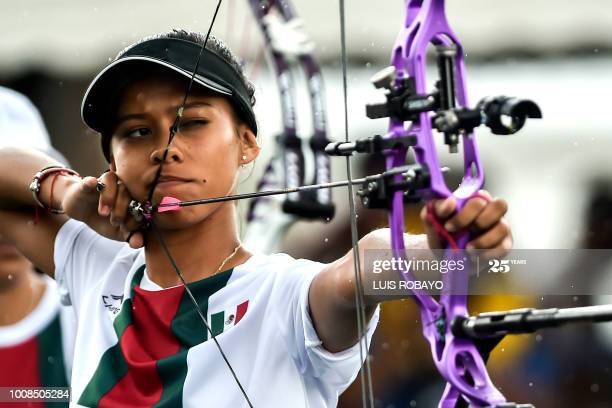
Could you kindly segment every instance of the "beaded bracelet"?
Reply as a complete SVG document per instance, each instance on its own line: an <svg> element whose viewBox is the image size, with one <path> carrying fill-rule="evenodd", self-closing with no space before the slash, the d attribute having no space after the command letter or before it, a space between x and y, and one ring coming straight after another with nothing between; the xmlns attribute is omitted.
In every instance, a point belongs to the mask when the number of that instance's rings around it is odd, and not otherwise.
<svg viewBox="0 0 612 408"><path fill-rule="evenodd" d="M48 212L54 214L62 214L65 212L60 209L51 208L51 201L47 207L40 199L39 196L42 182L51 175L72 175L80 177L80 175L75 171L71 169L60 166L48 166L37 172L34 176L29 186L29 190L32 192L34 199L39 206L43 208ZM53 197L53 184L52 182L50 197L50 202Z"/></svg>

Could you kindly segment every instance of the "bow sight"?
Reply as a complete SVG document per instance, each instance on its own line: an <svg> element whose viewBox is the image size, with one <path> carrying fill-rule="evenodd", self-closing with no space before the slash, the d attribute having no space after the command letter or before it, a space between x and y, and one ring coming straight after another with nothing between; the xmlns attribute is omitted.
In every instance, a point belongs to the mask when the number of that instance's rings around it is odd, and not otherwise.
<svg viewBox="0 0 612 408"><path fill-rule="evenodd" d="M494 134L503 135L513 134L521 129L528 118L541 118L542 114L537 104L530 100L500 96L483 98L474 109L456 106L454 70L454 63L457 51L455 46L436 46L439 78L435 85L435 90L427 94L420 94L416 92L415 81L413 77L397 78L395 66L390 66L380 71L372 77L371 81L376 88L386 90L386 102L366 105L366 114L368 118L375 119L388 117L404 121L413 121L417 119L417 115L423 112L433 112L432 127L445 135L444 141L449 147L451 153L456 153L460 135L468 134L481 125L489 127Z"/></svg>

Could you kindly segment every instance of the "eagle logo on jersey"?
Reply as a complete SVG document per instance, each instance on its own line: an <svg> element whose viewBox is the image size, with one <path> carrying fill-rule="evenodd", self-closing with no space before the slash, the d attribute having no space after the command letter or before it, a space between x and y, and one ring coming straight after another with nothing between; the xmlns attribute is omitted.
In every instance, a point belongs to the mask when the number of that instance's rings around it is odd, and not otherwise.
<svg viewBox="0 0 612 408"><path fill-rule="evenodd" d="M115 314L119 313L122 303L123 303L124 295L115 295L111 294L110 296L104 295L102 295L102 301L105 307L109 310L114 314Z"/></svg>

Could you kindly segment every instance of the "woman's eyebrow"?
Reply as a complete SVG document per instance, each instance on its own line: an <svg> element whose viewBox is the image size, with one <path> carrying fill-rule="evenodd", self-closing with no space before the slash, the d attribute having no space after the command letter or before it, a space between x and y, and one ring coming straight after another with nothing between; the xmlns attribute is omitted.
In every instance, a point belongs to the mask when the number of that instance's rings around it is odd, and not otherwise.
<svg viewBox="0 0 612 408"><path fill-rule="evenodd" d="M127 114L118 116L116 120L116 124L117 126L126 121L134 119L145 119L147 115L144 113L133 113L131 114Z"/></svg>
<svg viewBox="0 0 612 408"><path fill-rule="evenodd" d="M118 116L116 122L117 126L126 121L136 119L145 119L148 115L145 113L132 113ZM197 102L191 102L184 105L185 109L197 107L211 107L215 108L213 104L206 102L199 101ZM172 112L176 113L180 106L173 106L168 109L168 112Z"/></svg>
<svg viewBox="0 0 612 408"><path fill-rule="evenodd" d="M197 102L193 102L187 103L184 105L184 109L186 109L198 107L213 107L214 109L214 105L208 102L198 101ZM176 106L169 108L169 111L177 112L179 108L179 106Z"/></svg>

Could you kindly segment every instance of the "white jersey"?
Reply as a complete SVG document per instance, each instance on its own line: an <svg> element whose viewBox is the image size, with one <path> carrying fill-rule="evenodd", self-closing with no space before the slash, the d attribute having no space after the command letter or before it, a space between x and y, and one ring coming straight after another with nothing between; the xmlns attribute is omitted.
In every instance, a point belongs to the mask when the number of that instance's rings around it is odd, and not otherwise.
<svg viewBox="0 0 612 408"><path fill-rule="evenodd" d="M132 250L127 244L108 240L98 235L84 224L71 219L59 230L55 245L56 275L67 287L79 320L72 380L72 400L79 406L135 406L242 407L248 406L236 383L182 286L163 289L149 279L144 266L144 250ZM253 256L244 264L189 285L238 378L255 407L335 407L340 393L353 382L362 363L358 344L342 352L332 353L323 348L311 321L308 306L308 294L311 281L325 265L307 260L296 260L285 254ZM378 311L369 324L367 336L370 340L378 320Z"/></svg>

